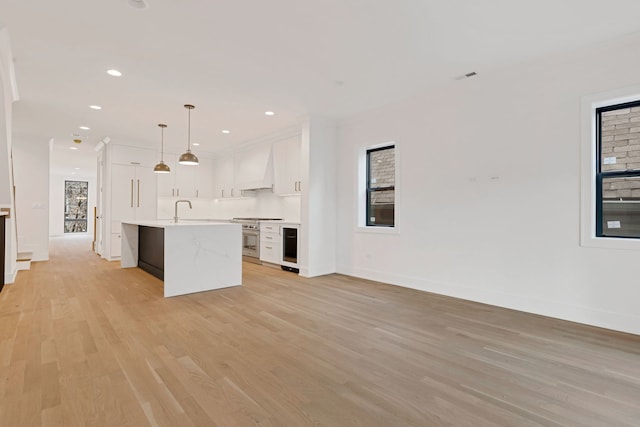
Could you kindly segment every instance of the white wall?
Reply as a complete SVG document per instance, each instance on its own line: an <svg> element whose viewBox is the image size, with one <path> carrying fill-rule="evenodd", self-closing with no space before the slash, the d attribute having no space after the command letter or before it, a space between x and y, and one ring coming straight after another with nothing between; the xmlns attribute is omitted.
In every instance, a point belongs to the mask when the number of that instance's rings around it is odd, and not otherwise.
<svg viewBox="0 0 640 427"><path fill-rule="evenodd" d="M48 260L49 256L49 169L50 151L48 141L37 138L22 135L20 136L14 135L13 154L16 213L18 252L32 252L32 261L39 261Z"/></svg>
<svg viewBox="0 0 640 427"><path fill-rule="evenodd" d="M580 179L581 97L593 93L640 84L640 57L637 53L640 37L630 37L616 42L499 71L481 70L476 78L451 82L437 91L349 119L341 124L338 134L338 185L337 272L482 302L640 334L638 267L639 252L580 247ZM360 147L394 140L399 148L400 182L398 201L399 234L367 234L356 230L357 152Z"/></svg>
<svg viewBox="0 0 640 427"><path fill-rule="evenodd" d="M50 189L50 219L49 227L51 236L59 236L64 235L64 212L65 194L64 189L65 181L88 181L88 211L87 234L92 236L94 228L93 217L93 211L96 204L96 197L97 193L96 184L96 175L91 172L86 174L51 174ZM83 233L72 233L75 234L85 234Z"/></svg>

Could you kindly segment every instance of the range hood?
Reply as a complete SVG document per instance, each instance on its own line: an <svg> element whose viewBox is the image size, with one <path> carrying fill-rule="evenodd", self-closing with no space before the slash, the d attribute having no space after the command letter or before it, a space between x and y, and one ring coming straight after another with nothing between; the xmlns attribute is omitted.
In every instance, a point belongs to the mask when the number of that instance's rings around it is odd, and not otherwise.
<svg viewBox="0 0 640 427"><path fill-rule="evenodd" d="M256 146L243 150L236 151L234 164L235 168L235 180L236 188L245 191L269 189L273 189L273 164L272 145L268 145Z"/></svg>

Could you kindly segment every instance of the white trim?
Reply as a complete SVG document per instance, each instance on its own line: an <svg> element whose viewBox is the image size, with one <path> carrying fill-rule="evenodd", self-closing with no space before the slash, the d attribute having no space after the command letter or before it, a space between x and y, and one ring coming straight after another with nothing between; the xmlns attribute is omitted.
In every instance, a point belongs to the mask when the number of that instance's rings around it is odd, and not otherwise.
<svg viewBox="0 0 640 427"><path fill-rule="evenodd" d="M596 172L594 166L596 162L596 125L595 110L602 107L640 100L640 86L634 86L595 94L583 96L581 100L581 192L580 215L580 245L584 247L615 249L640 250L640 239L632 239L605 237L596 237L595 233L596 227Z"/></svg>
<svg viewBox="0 0 640 427"><path fill-rule="evenodd" d="M386 234L399 234L399 215L398 215L401 197L400 196L401 191L399 167L400 163L400 150L397 141L389 141L366 146L357 147L356 159L357 163L356 174L357 196L356 205L355 232L363 233ZM386 147L394 146L395 187L394 196L394 227L370 226L366 226L366 154L368 150Z"/></svg>

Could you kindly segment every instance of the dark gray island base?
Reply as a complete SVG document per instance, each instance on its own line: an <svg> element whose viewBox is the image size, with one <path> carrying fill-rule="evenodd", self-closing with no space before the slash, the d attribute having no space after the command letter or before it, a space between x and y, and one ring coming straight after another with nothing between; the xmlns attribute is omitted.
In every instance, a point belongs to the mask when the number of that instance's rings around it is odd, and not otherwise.
<svg viewBox="0 0 640 427"><path fill-rule="evenodd" d="M164 229L156 227L138 226L138 233L139 244L138 253L138 267L163 281L164 279Z"/></svg>

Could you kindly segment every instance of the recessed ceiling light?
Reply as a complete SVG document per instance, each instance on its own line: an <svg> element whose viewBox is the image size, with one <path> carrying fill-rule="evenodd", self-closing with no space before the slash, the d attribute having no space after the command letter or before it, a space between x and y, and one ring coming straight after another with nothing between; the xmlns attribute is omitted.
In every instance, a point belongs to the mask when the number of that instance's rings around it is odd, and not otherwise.
<svg viewBox="0 0 640 427"><path fill-rule="evenodd" d="M101 110L102 108L101 106L95 105L90 105L89 108L96 110Z"/></svg>
<svg viewBox="0 0 640 427"><path fill-rule="evenodd" d="M80 170L80 168L78 167L73 168L76 170Z"/></svg>
<svg viewBox="0 0 640 427"><path fill-rule="evenodd" d="M265 115L270 116L272 116L276 114L272 111L267 111L266 110Z"/></svg>
<svg viewBox="0 0 640 427"><path fill-rule="evenodd" d="M79 129L86 130L90 130L90 127L86 126L79 126Z"/></svg>
<svg viewBox="0 0 640 427"><path fill-rule="evenodd" d="M225 134L229 134L230 132L230 130L225 129L224 128L221 132Z"/></svg>
<svg viewBox="0 0 640 427"><path fill-rule="evenodd" d="M112 76L118 77L122 76L122 73L119 71L115 69L110 69L106 71L108 72L107 73Z"/></svg>
<svg viewBox="0 0 640 427"><path fill-rule="evenodd" d="M73 175L74 175L77 173L75 172L70 173Z"/></svg>
<svg viewBox="0 0 640 427"><path fill-rule="evenodd" d="M73 150L77 150L80 148L72 146L70 147L69 148L69 149Z"/></svg>
<svg viewBox="0 0 640 427"><path fill-rule="evenodd" d="M194 143L196 142L192 143L192 145L197 146L201 145L198 143Z"/></svg>

